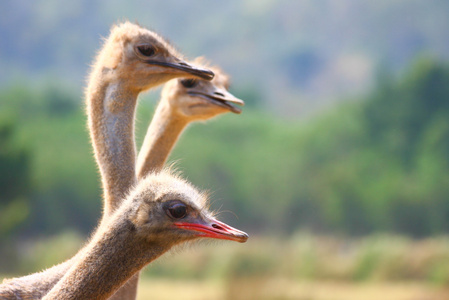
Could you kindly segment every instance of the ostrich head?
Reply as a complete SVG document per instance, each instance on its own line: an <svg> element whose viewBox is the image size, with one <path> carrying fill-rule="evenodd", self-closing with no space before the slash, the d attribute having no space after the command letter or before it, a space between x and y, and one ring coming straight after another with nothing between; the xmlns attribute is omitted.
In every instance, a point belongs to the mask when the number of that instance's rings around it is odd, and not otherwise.
<svg viewBox="0 0 449 300"><path fill-rule="evenodd" d="M99 53L95 65L103 78L110 77L110 81L118 80L132 90L139 92L161 84L171 79L180 77L191 78L200 78L203 80L211 80L214 76L213 72L209 70L196 67L184 61L179 53L163 38L157 34L147 29L135 24L127 22L114 26L111 30L110 36L106 39L102 49Z"/></svg>
<svg viewBox="0 0 449 300"><path fill-rule="evenodd" d="M217 220L208 208L208 198L205 194L198 191L190 184L181 178L166 171L155 174L152 174L141 180L137 186L127 199L124 206L132 207L128 218L136 230L136 234L148 242L155 243L169 248L180 243L200 238L210 238L245 242L248 238L247 234L224 223Z"/></svg>
<svg viewBox="0 0 449 300"><path fill-rule="evenodd" d="M241 109L233 104L244 105L244 102L234 96L228 91L229 85L229 76L217 67L206 67L212 70L215 75L214 79L210 81L193 78L181 78L172 80L165 84L162 93L162 99L167 102L169 106L179 114L191 120L205 120L226 112L241 113ZM194 62L195 65L200 65L204 67L206 65L203 59L197 58Z"/></svg>

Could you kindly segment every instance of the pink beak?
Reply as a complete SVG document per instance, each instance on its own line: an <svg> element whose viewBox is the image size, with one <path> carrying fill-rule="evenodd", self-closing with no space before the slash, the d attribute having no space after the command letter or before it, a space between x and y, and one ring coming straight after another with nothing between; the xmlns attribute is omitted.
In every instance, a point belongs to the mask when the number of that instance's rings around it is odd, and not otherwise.
<svg viewBox="0 0 449 300"><path fill-rule="evenodd" d="M244 232L234 228L224 223L214 219L211 219L209 224L188 223L184 222L177 222L173 224L177 227L188 230L197 232L197 236L202 237L206 237L218 239L229 240L236 241L242 243L246 242L248 238L248 234Z"/></svg>

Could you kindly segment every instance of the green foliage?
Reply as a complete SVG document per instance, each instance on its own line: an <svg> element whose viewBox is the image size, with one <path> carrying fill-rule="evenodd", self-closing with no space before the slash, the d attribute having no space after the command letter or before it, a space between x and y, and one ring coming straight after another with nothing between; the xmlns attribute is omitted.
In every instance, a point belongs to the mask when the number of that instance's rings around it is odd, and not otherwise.
<svg viewBox="0 0 449 300"><path fill-rule="evenodd" d="M26 200L20 198L16 198L15 200L7 204L3 204L0 206L1 210L0 217L0 239L3 240L10 236L18 226L26 220L30 213L29 204Z"/></svg>
<svg viewBox="0 0 449 300"><path fill-rule="evenodd" d="M185 134L173 155L194 183L217 191L213 194L223 203L223 209L237 212L240 220L232 221L253 231L290 232L300 228L305 228L359 235L379 231L395 232L421 236L444 232L449 229L449 175L449 108L449 67L424 60L415 64L402 80L384 82L364 101L344 104L306 124L282 121L260 112L245 112L240 119L230 115L204 126L196 125Z"/></svg>
<svg viewBox="0 0 449 300"><path fill-rule="evenodd" d="M67 231L57 235L29 241L29 244L21 249L22 254L16 266L16 270L23 274L35 272L37 270L42 270L44 269L62 262L73 256L80 248L83 243L83 236L76 232L72 231Z"/></svg>
<svg viewBox="0 0 449 300"><path fill-rule="evenodd" d="M29 209L22 212L29 211L26 226L22 229L22 234L41 233L55 233L67 227L75 227L85 233L91 231L98 218L101 204L100 197L100 188L95 164L90 152L89 138L85 126L85 118L82 113L80 96L69 93L55 85L45 85L44 87L29 89L17 86L12 87L0 94L0 110L17 116L17 127L13 134L14 138L20 140L26 149L33 149L32 153L28 150L26 159L16 158L28 167L27 179L32 186L27 187L25 178L21 191L29 190ZM11 151L15 156L19 156L22 152L16 149ZM10 176L3 167L0 176ZM7 183L7 180L0 180L0 184ZM8 158L9 163L13 162L12 158ZM15 167L15 172L21 169ZM13 187L18 185L8 184Z"/></svg>
<svg viewBox="0 0 449 300"><path fill-rule="evenodd" d="M285 121L260 110L248 109L240 116L228 114L205 124L193 124L183 135L171 158L195 185L212 191L212 207L221 212L219 217L250 232L291 233L299 228L325 232L336 232L352 235L361 235L379 231L424 236L446 232L449 228L449 141L449 67L422 59L402 79L385 81L363 101L344 103L308 122ZM7 183L27 173L33 186L28 188L32 205L21 212L30 212L23 234L56 232L68 227L74 227L83 232L91 231L99 217L101 202L99 180L91 153L79 97L50 86L36 91L14 88L0 94L2 111L15 112L19 126L16 130L8 124L0 131L4 141L13 136L26 143L25 149L33 149L32 155L14 146L2 147L2 153L8 153L5 164L25 164L12 168L18 175L11 176L2 171L0 176L8 176L0 182L23 193L26 189L17 189L17 183ZM138 141L142 140L152 109L143 104L138 115ZM17 199L17 208L25 204ZM57 102L66 103L58 107Z"/></svg>
<svg viewBox="0 0 449 300"><path fill-rule="evenodd" d="M16 137L17 125L10 117L2 114L0 117L0 188L1 192L0 199L0 240L3 241L12 233L15 227L23 223L28 215L29 211L28 195L30 191L30 152L26 145L21 144Z"/></svg>

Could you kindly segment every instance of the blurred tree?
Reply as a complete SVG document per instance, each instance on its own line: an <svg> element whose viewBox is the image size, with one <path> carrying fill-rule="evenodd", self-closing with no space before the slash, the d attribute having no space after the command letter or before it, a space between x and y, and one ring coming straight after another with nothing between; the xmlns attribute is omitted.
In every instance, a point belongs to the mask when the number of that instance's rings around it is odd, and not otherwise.
<svg viewBox="0 0 449 300"><path fill-rule="evenodd" d="M30 191L30 160L29 149L22 144L18 143L16 135L16 123L9 118L4 116L0 116L0 188L1 192L0 199L0 241L7 239L17 226L24 222L29 212L28 195Z"/></svg>
<svg viewBox="0 0 449 300"><path fill-rule="evenodd" d="M439 115L449 116L449 72L447 66L426 59L422 59L413 65L403 80L399 82L393 81L382 82L377 90L369 98L364 110L364 115L368 132L372 143L382 146L392 154L400 156L408 166L413 163L412 158L416 153L418 144L428 125Z"/></svg>

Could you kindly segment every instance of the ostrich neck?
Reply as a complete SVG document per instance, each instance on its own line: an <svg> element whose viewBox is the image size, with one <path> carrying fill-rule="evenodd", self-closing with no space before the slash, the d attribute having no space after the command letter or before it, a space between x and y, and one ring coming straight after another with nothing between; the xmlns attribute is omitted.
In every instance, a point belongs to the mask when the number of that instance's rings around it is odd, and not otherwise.
<svg viewBox="0 0 449 300"><path fill-rule="evenodd" d="M93 239L85 249L83 257L74 264L64 276L43 299L106 299L112 295L123 284L148 263L152 261L164 253L167 249L163 247L155 245L137 236L136 230L128 220L115 218L115 221L105 223L106 232L100 229Z"/></svg>
<svg viewBox="0 0 449 300"><path fill-rule="evenodd" d="M108 216L117 208L129 189L136 182L135 171L135 161L136 153L134 141L134 118L138 92L131 91L125 88L124 85L117 82L110 82L102 84L94 85L88 88L87 100L88 122L96 159L101 173L105 203L104 212L104 217Z"/></svg>
<svg viewBox="0 0 449 300"><path fill-rule="evenodd" d="M137 173L137 178L141 178L151 172L160 170L163 166L167 158L183 130L188 125L188 120L174 112L172 106L171 108L163 98L157 107L151 123L148 129L137 160L137 165L136 169Z"/></svg>
<svg viewBox="0 0 449 300"><path fill-rule="evenodd" d="M98 81L92 80L88 89L87 100L88 122L96 160L101 173L104 197L104 210L102 223L117 209L131 186L136 182L135 167L136 154L134 138L134 123L138 92L131 91L118 82L111 82L104 84L97 84ZM137 272L122 289L121 288L110 298L114 300L136 299L139 276ZM101 79L102 74L98 75Z"/></svg>

